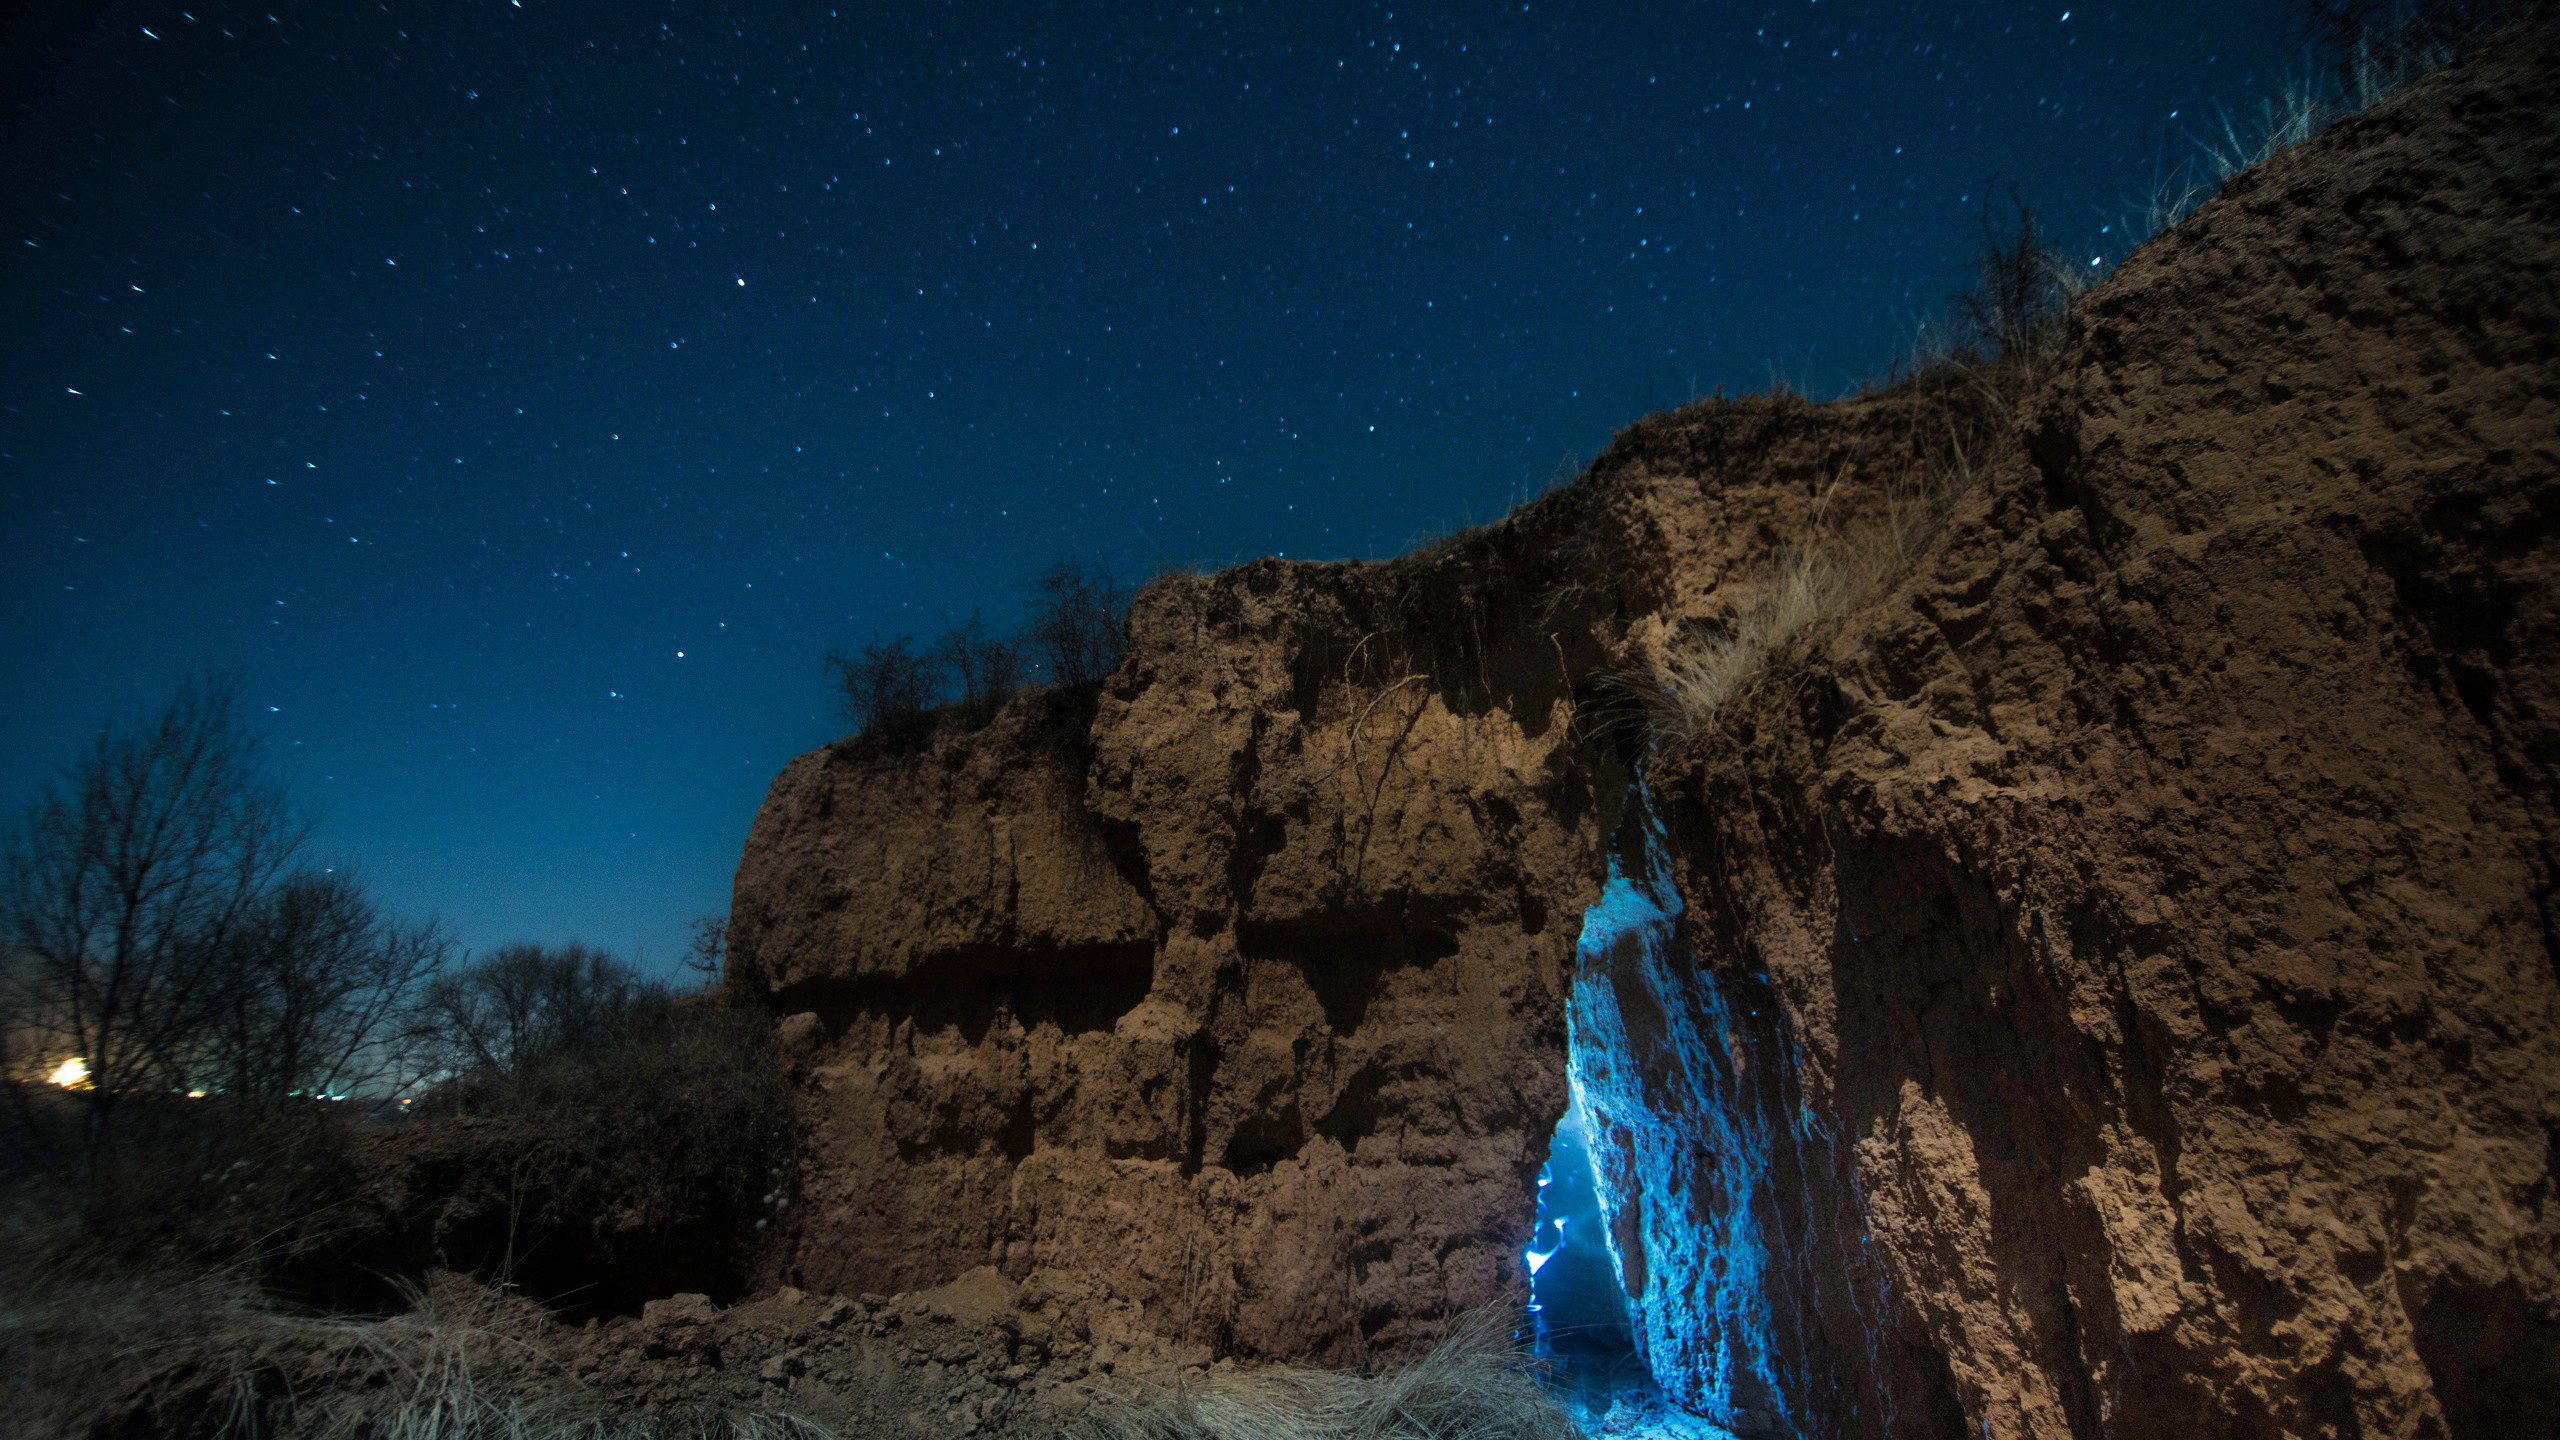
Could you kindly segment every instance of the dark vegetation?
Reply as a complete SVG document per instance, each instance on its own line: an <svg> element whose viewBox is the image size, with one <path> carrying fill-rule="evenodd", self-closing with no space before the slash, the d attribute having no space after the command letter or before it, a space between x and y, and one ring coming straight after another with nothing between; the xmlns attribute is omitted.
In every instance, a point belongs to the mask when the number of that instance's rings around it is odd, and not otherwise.
<svg viewBox="0 0 2560 1440"><path fill-rule="evenodd" d="M418 1101L416 1123L469 1116L507 1120L505 1208L480 1203L474 1216L482 1258L527 1291L575 1312L627 1309L681 1289L736 1294L754 1235L788 1201L793 1112L764 1011L728 1003L716 992L680 993L607 954L573 944L555 949L515 944L438 979L427 998L431 1030L448 1048L450 1077ZM446 1207L444 1260L465 1258L449 1237L467 1207Z"/></svg>
<svg viewBox="0 0 2560 1440"><path fill-rule="evenodd" d="M410 1002L449 950L434 926L384 918L348 871L307 853L311 822L261 770L234 685L212 681L183 687L149 723L103 730L41 795L10 847L0 927L9 949L0 992L0 1061L11 1079L32 1080L66 1057L80 1056L88 1084L78 1092L90 1144L102 1139L127 1096L192 1090L272 1098L341 1094L367 1085L398 1085L415 1059L404 1028Z"/></svg>
<svg viewBox="0 0 2560 1440"><path fill-rule="evenodd" d="M104 728L41 795L11 843L0 912L0 1074L0 1174L9 1204L37 1206L70 1222L53 1241L110 1262L250 1265L265 1272L323 1248L354 1178L344 1094L392 1094L418 1072L414 1002L449 950L435 927L384 918L349 873L306 854L310 822L262 772L234 685L207 681L184 687L145 724Z"/></svg>
<svg viewBox="0 0 2560 1440"><path fill-rule="evenodd" d="M1126 652L1125 616L1132 592L1108 567L1068 560L1050 566L1031 583L1026 627L1010 637L991 632L978 614L926 645L905 633L874 641L853 652L831 649L823 659L845 719L857 736L911 743L929 729L937 712L947 714L965 730L982 727L1037 674L1056 690L1079 691L1098 685Z"/></svg>
<svg viewBox="0 0 2560 1440"><path fill-rule="evenodd" d="M150 1345L213 1345L273 1326L294 1308L401 1310L437 1270L456 1270L575 1311L621 1311L681 1289L736 1294L755 1233L788 1199L791 1111L763 1012L676 989L595 948L513 945L459 960L436 926L385 917L350 871L309 855L310 820L265 772L235 684L191 683L142 724L106 727L45 789L10 840L0 922L0 1292L12 1296L0 1339L9 1374L58 1361L106 1407L148 1362L132 1337L189 1323ZM698 921L690 964L717 970L726 927ZM110 1323L115 1343L81 1359Z"/></svg>

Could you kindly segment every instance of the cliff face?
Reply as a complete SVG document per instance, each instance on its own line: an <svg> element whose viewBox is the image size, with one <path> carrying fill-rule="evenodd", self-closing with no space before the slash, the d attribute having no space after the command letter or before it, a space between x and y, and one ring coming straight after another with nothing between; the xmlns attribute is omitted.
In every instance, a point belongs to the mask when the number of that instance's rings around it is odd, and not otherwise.
<svg viewBox="0 0 2560 1440"><path fill-rule="evenodd" d="M1538 1164L1572 1078L1587 1100L1612 1239L1656 1374L1691 1406L1734 1426L1844 1435L2479 1434L2560 1426L2560 978L2553 939L2560 608L2560 27L2525 30L2241 179L2076 305L2061 370L1996 442L1979 407L1924 384L1841 403L1708 402L1631 426L1579 482L1488 528L1388 565L1257 564L1151 586L1131 617L1132 654L1095 700L1053 696L899 754L855 744L795 760L759 815L738 880L731 979L782 1016L812 1135L774 1269L813 1289L915 1289L990 1262L1127 1327L1245 1353L1355 1364L1411 1350L1455 1310L1517 1292ZM1774 561L1811 537L1879 533L1954 451L1998 455L1894 563L1792 640L1677 748L1648 755L1636 675L1769 593Z"/></svg>
<svg viewBox="0 0 2560 1440"><path fill-rule="evenodd" d="M768 993L805 1084L811 1133L801 1217L781 1263L809 1286L886 1291L941 1283L978 1264L1080 1295L1155 1332L1220 1348L1354 1364L1437 1336L1442 1318L1517 1290L1537 1171L1564 1099L1562 1003L1580 911L1593 892L1601 830L1588 763L1570 747L1554 642L1514 654L1456 642L1430 653L1418 632L1480 598L1490 555L1420 567L1262 565L1150 587L1131 618L1132 654L1100 694L1021 703L977 734L942 732L903 754L846 748L801 757L774 786L739 874L732 981Z"/></svg>
<svg viewBox="0 0 2560 1440"><path fill-rule="evenodd" d="M1590 1009L1626 1022L1623 1154L1653 1156L1687 1116L1729 1136L1683 1197L1642 1192L1653 1315L1723 1302L1743 1339L1734 1392L1775 1386L1807 1429L1825 1407L1787 1372L1843 1356L1910 1420L1994 1435L2469 1434L2560 1425L2560 1204L2553 1195L2560 1061L2551 892L2560 548L2560 134L2550 105L2560 48L2544 26L2245 176L2076 306L2062 378L2027 413L2024 456L1992 472L1917 566L1736 700L1663 777L1675 935L1660 956L1625 946ZM1734 1295L1681 1245L1701 1232L1762 1236L1767 1274ZM1681 1197L1704 1214L1653 1219Z"/></svg>

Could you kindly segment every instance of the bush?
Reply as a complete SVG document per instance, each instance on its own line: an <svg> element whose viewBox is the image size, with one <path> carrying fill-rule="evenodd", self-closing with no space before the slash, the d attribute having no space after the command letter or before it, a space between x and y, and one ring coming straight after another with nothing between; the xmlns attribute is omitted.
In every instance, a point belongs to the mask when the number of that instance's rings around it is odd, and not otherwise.
<svg viewBox="0 0 2560 1440"><path fill-rule="evenodd" d="M544 1234L571 1239L586 1274L551 1278L648 1295L734 1284L757 1230L787 1202L794 1111L771 1041L769 1016L704 995L678 995L608 954L573 945L556 950L518 944L439 984L433 1002L440 1038L458 1073L421 1102L424 1116L504 1116L532 1126L515 1183L531 1202L526 1249Z"/></svg>
<svg viewBox="0 0 2560 1440"><path fill-rule="evenodd" d="M960 692L958 702L964 724L973 728L986 724L1021 687L1021 647L1014 639L988 634L980 616L974 613L966 625L947 632L936 651L943 672L957 681Z"/></svg>
<svg viewBox="0 0 2560 1440"><path fill-rule="evenodd" d="M744 1241L768 1211L762 1197L787 1198L775 1188L784 1177L792 1134L791 1096L771 1044L769 1016L706 996L674 997L660 991L646 996L609 1029L588 1034L516 1073L481 1083L474 1108L535 1119L560 1140L573 1159L559 1173L546 1177L556 1209L591 1223L609 1215L617 1226L651 1232L708 1223L743 1228L730 1239Z"/></svg>
<svg viewBox="0 0 2560 1440"><path fill-rule="evenodd" d="M18 1259L60 1265L223 1267L248 1281L269 1280L334 1243L354 1218L350 1203L360 1187L349 1108L318 1100L245 1094L187 1097L152 1093L127 1097L94 1132L79 1096L48 1084L12 1084L19 1141L0 1173L0 1208L49 1216L45 1255Z"/></svg>
<svg viewBox="0 0 2560 1440"><path fill-rule="evenodd" d="M2064 314L2076 289L2069 263L2040 234L2037 214L2012 185L2006 194L2010 219L2002 220L1997 202L1988 195L1977 220L1981 239L1975 258L1976 286L1951 297L1970 348L2000 366L2033 372L2049 362L2061 347Z"/></svg>
<svg viewBox="0 0 2560 1440"><path fill-rule="evenodd" d="M914 637L902 634L864 646L857 655L831 649L824 658L844 716L856 732L912 740L920 736L927 713L951 697L964 729L985 726L1023 686L1026 662L1037 663L1053 685L1072 690L1098 683L1127 653L1126 612L1132 595L1107 566L1065 561L1049 567L1033 582L1028 626L1018 637L991 634L979 613L946 633L930 650L920 650Z"/></svg>
<svg viewBox="0 0 2560 1440"><path fill-rule="evenodd" d="M933 657L917 653L911 636L900 635L864 646L857 656L830 649L823 662L834 676L842 712L857 733L910 726L935 703L941 687Z"/></svg>
<svg viewBox="0 0 2560 1440"><path fill-rule="evenodd" d="M1062 561L1046 569L1033 583L1030 621L1024 638L1055 684L1071 688L1100 682L1127 653L1125 616L1132 596L1105 564L1088 568L1077 561Z"/></svg>

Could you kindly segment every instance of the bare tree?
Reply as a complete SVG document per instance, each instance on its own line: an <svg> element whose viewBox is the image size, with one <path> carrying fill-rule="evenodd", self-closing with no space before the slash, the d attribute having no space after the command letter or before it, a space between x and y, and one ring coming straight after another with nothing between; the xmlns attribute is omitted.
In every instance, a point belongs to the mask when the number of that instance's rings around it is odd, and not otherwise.
<svg viewBox="0 0 2560 1440"><path fill-rule="evenodd" d="M1117 665L1127 650L1125 621L1130 595L1106 564L1089 567L1072 560L1051 565L1033 582L1029 624L1023 637L1045 665L1052 683L1070 687L1098 682Z"/></svg>
<svg viewBox="0 0 2560 1440"><path fill-rule="evenodd" d="M105 727L41 794L11 846L0 898L0 938L10 962L0 968L0 1031L8 1034L13 1075L75 1060L84 1070L89 1144L96 1146L121 1100L138 1093L198 1090L269 1096L327 1094L408 1078L416 999L449 950L437 926L386 919L349 873L301 863L311 823L257 764L257 738L245 722L236 682L215 679L182 686L156 716L134 728Z"/></svg>
<svg viewBox="0 0 2560 1440"><path fill-rule="evenodd" d="M911 724L933 704L940 684L934 657L917 654L911 636L899 635L887 641L865 645L857 656L831 649L823 661L836 678L844 713L857 732Z"/></svg>
<svg viewBox="0 0 2560 1440"><path fill-rule="evenodd" d="M427 989L423 1028L441 1053L444 1065L457 1073L513 1076L571 1047L617 1030L642 1006L663 995L664 987L641 977L633 967L607 952L575 943L553 949L522 943L502 946L476 962L438 977Z"/></svg>
<svg viewBox="0 0 2560 1440"><path fill-rule="evenodd" d="M960 688L959 702L965 724L984 725L1019 688L1021 677L1021 647L1014 639L989 633L980 615L973 613L967 623L948 632L940 643L937 656L944 672L957 680Z"/></svg>
<svg viewBox="0 0 2560 1440"><path fill-rule="evenodd" d="M198 1083L209 1089L268 1094L338 1095L385 1081L395 1090L418 1073L414 1037L421 989L445 958L450 946L433 922L410 924L384 918L351 876L336 870L292 875L271 891L225 953L219 1014L196 1069Z"/></svg>
<svg viewBox="0 0 2560 1440"><path fill-rule="evenodd" d="M11 849L0 917L8 940L24 952L9 1001L20 1015L38 1015L87 1066L90 1140L97 1140L120 1096L143 1089L186 1089L188 1070L228 1002L226 953L257 924L307 839L311 822L291 808L284 790L261 775L234 682L217 680L183 685L156 717L131 730L108 726L42 792Z"/></svg>

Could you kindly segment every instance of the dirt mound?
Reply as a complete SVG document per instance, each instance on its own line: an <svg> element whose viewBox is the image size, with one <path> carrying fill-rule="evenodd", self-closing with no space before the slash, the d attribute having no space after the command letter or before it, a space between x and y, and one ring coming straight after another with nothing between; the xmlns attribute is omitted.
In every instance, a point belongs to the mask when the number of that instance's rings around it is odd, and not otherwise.
<svg viewBox="0 0 2560 1440"><path fill-rule="evenodd" d="M975 734L940 733L922 756L877 758L842 749L801 757L776 784L750 840L733 911L732 985L756 986L780 1014L812 1132L777 1274L812 1289L903 1289L939 1283L977 1265L1074 1274L1167 1334L1219 1348L1353 1363L1437 1339L1439 1320L1518 1288L1530 1190L1563 1095L1561 990L1601 831L1551 696L1526 727L1498 704L1454 711L1418 668L1383 684L1359 683L1412 657L1385 632L1413 591L1371 568L1272 564L1155 586L1138 602L1130 660L1064 736L1023 705Z"/></svg>

